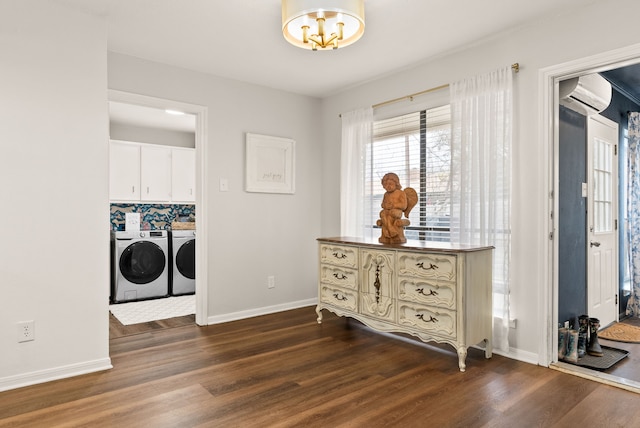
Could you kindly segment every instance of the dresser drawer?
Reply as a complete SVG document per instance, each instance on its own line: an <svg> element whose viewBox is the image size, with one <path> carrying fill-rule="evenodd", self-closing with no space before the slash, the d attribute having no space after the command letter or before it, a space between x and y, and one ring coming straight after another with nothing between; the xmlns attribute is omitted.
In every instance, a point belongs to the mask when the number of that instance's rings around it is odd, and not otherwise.
<svg viewBox="0 0 640 428"><path fill-rule="evenodd" d="M419 305L403 302L398 302L398 323L416 330L445 337L449 339L456 339L456 312L441 308Z"/></svg>
<svg viewBox="0 0 640 428"><path fill-rule="evenodd" d="M346 246L332 245L324 244L320 246L320 262L324 264L329 264L342 267L347 267L357 269L358 267L358 248Z"/></svg>
<svg viewBox="0 0 640 428"><path fill-rule="evenodd" d="M358 286L358 279L357 270L353 269L338 267L326 264L321 264L320 269L320 282L327 284L342 287L354 290L357 290Z"/></svg>
<svg viewBox="0 0 640 428"><path fill-rule="evenodd" d="M357 312L357 304L358 300L356 291L349 290L324 284L321 284L320 289L320 301L349 311Z"/></svg>
<svg viewBox="0 0 640 428"><path fill-rule="evenodd" d="M442 281L425 280L406 277L398 277L398 299L410 302L419 303L432 306L444 307L450 309L456 310L456 284Z"/></svg>
<svg viewBox="0 0 640 428"><path fill-rule="evenodd" d="M450 255L428 254L416 253L398 252L397 266L398 274L404 276L415 276L421 278L428 278L439 279L456 282L456 256Z"/></svg>

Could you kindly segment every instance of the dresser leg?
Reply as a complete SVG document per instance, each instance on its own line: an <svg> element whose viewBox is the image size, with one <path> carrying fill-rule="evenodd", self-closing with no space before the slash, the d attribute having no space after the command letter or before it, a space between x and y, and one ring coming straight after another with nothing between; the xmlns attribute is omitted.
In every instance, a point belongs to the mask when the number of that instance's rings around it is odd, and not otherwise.
<svg viewBox="0 0 640 428"><path fill-rule="evenodd" d="M322 314L321 309L318 305L316 308L316 312L318 316L317 319L318 324L321 324L322 322Z"/></svg>
<svg viewBox="0 0 640 428"><path fill-rule="evenodd" d="M466 364L465 362L467 354L467 350L466 347L462 346L457 349L457 350L459 362L459 368L461 372L465 372L466 368Z"/></svg>

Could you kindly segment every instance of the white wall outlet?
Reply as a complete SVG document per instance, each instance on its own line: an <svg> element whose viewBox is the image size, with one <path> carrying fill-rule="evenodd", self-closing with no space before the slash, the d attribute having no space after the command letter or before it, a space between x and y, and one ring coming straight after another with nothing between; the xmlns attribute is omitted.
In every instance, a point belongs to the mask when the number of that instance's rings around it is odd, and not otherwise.
<svg viewBox="0 0 640 428"><path fill-rule="evenodd" d="M275 276L271 275L267 277L267 287L270 289L275 288Z"/></svg>
<svg viewBox="0 0 640 428"><path fill-rule="evenodd" d="M17 342L19 343L31 341L35 340L35 321L25 321L23 322L17 322Z"/></svg>

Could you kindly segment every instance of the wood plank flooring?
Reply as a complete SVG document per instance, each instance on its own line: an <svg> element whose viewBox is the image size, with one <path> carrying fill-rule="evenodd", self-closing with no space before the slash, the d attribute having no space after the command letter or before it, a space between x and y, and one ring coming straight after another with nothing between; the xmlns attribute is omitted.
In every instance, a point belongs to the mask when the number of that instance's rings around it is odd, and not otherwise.
<svg viewBox="0 0 640 428"><path fill-rule="evenodd" d="M189 315L142 323L129 325L123 325L113 314L109 313L109 337L112 339L137 334L149 332L154 330L178 327L189 325L193 325L195 322L195 315Z"/></svg>
<svg viewBox="0 0 640 428"><path fill-rule="evenodd" d="M482 351L470 348L465 374L458 371L456 352L447 345L432 346L373 332L356 321L337 317L324 310L324 323L318 326L313 306L300 309L212 326L199 327L194 324L166 329L156 329L111 339L112 370L72 378L0 393L0 427L428 427L622 427L640 419L640 397L636 394L557 371L494 355L487 361Z"/></svg>

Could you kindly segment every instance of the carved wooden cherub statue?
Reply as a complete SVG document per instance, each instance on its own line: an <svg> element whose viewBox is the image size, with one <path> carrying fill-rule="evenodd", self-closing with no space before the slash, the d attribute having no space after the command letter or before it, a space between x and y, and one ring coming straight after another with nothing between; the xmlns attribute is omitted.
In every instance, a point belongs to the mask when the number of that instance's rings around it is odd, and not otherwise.
<svg viewBox="0 0 640 428"><path fill-rule="evenodd" d="M382 233L379 239L379 243L394 244L404 243L407 241L404 232L404 228L410 224L408 217L411 210L416 204L418 200L417 192L413 188L409 187L403 190L398 177L395 173L386 173L382 179L382 185L386 191L381 205L380 218L375 223L382 228ZM402 218L403 212L406 218Z"/></svg>

